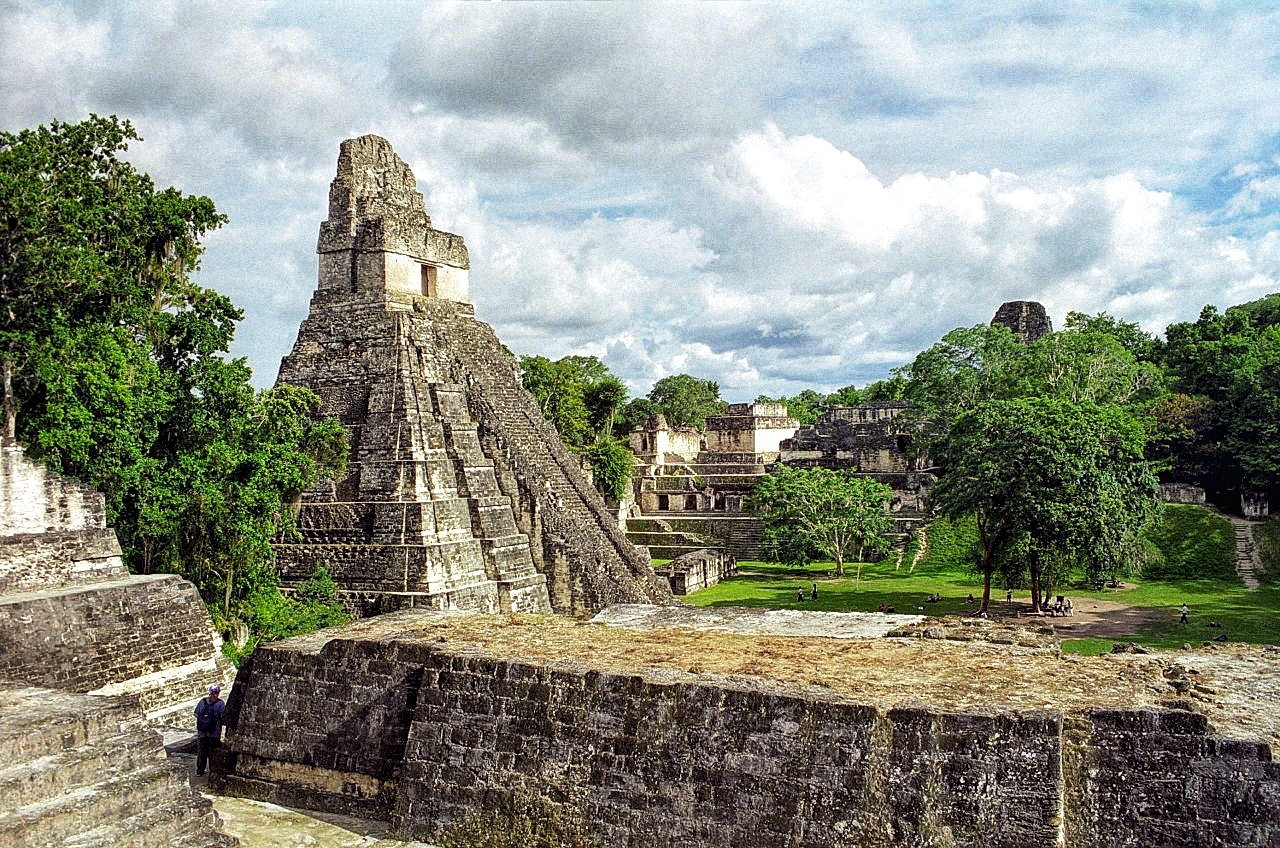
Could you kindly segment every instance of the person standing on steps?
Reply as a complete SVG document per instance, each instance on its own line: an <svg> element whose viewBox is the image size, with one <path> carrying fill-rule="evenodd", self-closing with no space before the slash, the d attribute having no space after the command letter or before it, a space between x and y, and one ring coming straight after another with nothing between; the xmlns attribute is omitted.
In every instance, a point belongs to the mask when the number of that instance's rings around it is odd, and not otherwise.
<svg viewBox="0 0 1280 848"><path fill-rule="evenodd" d="M220 745L220 741L225 702L220 699L220 685L215 683L209 687L207 696L199 701L194 710L197 725L198 747L197 751L196 772L198 776L204 775L213 751Z"/></svg>

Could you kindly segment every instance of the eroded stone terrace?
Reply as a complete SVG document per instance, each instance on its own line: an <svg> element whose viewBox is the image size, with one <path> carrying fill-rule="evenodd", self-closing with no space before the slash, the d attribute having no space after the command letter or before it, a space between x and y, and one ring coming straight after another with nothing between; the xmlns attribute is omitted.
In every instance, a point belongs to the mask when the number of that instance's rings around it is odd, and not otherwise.
<svg viewBox="0 0 1280 848"><path fill-rule="evenodd" d="M1218 647L1177 654L1128 654L1089 658L1034 647L920 638L829 638L821 636L774 636L670 626L641 630L547 616L426 615L408 612L356 622L340 634L347 639L445 642L452 653L464 648L527 662L579 664L594 669L667 677L671 672L755 680L774 690L822 688L841 699L883 708L930 705L963 712L1041 709L1075 712L1094 707L1132 708L1181 706L1205 713L1220 734L1280 744L1280 650L1247 646ZM336 632L322 632L291 641L292 647L318 649Z"/></svg>

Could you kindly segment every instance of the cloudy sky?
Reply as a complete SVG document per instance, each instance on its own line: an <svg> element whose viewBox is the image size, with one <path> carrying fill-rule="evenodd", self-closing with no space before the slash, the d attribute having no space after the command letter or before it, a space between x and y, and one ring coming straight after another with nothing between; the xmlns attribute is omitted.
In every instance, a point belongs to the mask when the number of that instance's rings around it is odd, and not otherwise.
<svg viewBox="0 0 1280 848"><path fill-rule="evenodd" d="M113 113L131 119L145 140L129 156L161 184L212 197L232 221L209 239L199 282L226 292L246 311L234 352L250 357L259 385L271 385L315 288L315 244L341 139L370 132L386 136L415 172L436 226L466 237L476 311L517 354L596 354L642 394L656 378L681 371L718 380L727 400L864 383L883 377L952 328L986 322L1004 299L1040 299L1059 326L1069 310L1112 313L1157 332L1210 303L1225 307L1280 290L1280 11L1274 3L777 3L651 4L344 2L35 2L0 0L0 129Z"/></svg>

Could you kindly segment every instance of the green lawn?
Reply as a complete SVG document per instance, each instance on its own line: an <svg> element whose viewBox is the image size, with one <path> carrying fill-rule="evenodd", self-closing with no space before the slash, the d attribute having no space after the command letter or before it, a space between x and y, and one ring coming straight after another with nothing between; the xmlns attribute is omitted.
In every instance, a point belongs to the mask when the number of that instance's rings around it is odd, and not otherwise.
<svg viewBox="0 0 1280 848"><path fill-rule="evenodd" d="M1231 641L1280 645L1280 586L1269 580L1257 591L1248 592L1231 571L1223 572L1219 549L1235 543L1229 534L1222 534L1214 521L1225 522L1200 508L1174 508L1167 520L1195 538L1190 545L1183 537L1167 532L1160 542L1165 556L1156 570L1162 577L1131 581L1132 588L1096 590L1064 585L1061 590L1075 599L1094 598L1116 601L1155 612L1153 623L1120 639L1079 639L1064 641L1064 651L1081 653L1108 652L1115 641L1136 641L1150 648L1175 650L1185 643L1198 644L1224 632ZM930 529L928 554L913 571L909 567L914 550L910 548L897 569L895 558L863 566L860 585L855 578L856 567L847 567L844 577L833 577L831 563L818 563L802 569L751 561L740 562L738 576L684 598L688 603L703 606L735 606L832 611L876 611L882 603L900 613L917 613L934 616L970 613L977 607L966 602L968 594L980 597L981 581L964 567L965 536L973 529L936 522ZM992 610L998 614L1004 603L1004 588L992 586ZM1178 625L1178 608L1185 602L1190 608L1190 625ZM1178 579L1168 573L1174 562L1196 579ZM1014 590L1014 601L1025 605L1030 596L1026 589ZM941 603L926 603L925 598L935 592L943 596ZM819 595L815 602L809 595L816 581ZM796 600L799 589L804 590L804 601Z"/></svg>

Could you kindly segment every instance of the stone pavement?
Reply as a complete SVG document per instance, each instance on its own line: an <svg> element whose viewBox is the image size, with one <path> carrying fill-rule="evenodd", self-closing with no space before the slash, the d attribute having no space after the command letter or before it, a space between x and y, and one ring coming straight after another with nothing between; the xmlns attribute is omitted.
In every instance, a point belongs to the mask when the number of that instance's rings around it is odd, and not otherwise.
<svg viewBox="0 0 1280 848"><path fill-rule="evenodd" d="M851 613L796 610L735 608L705 608L689 606L660 606L640 604L620 604L608 607L593 617L592 623L642 630L677 628L705 631L731 632L745 635L804 636L844 639L857 639L883 637L899 627L923 623L926 616L876 613Z"/></svg>

